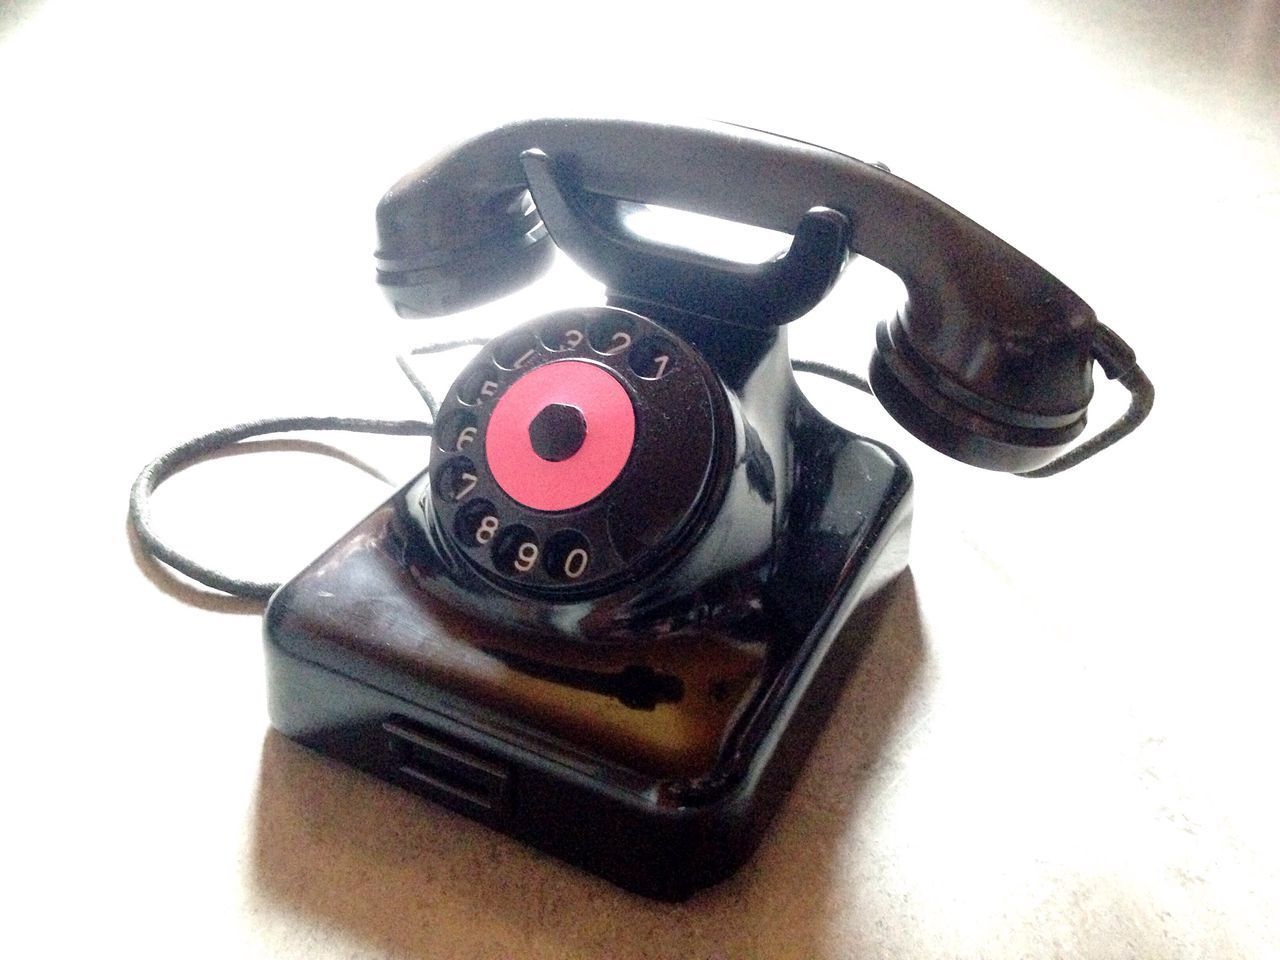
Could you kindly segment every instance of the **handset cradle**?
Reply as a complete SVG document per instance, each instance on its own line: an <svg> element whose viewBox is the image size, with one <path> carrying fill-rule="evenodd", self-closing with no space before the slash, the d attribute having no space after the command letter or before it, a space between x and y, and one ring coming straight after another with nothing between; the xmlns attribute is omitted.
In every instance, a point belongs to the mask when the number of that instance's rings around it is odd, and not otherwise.
<svg viewBox="0 0 1280 960"><path fill-rule="evenodd" d="M531 149L520 156L532 199L553 242L611 291L637 301L653 303L739 325L764 328L787 323L807 313L831 290L849 258L851 234L848 218L840 212L819 206L806 211L796 226L791 246L781 257L761 264L742 264L657 245L634 237L621 222L617 203L607 198L585 198L542 150Z"/></svg>

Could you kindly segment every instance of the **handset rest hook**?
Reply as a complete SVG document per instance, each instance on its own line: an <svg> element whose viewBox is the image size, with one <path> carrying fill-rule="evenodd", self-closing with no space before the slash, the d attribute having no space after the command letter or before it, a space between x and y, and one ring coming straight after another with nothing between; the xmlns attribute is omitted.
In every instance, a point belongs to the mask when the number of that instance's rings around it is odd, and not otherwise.
<svg viewBox="0 0 1280 960"><path fill-rule="evenodd" d="M523 151L520 159L533 200L544 225L556 245L593 276L605 283L610 292L745 326L767 329L803 316L829 292L848 259L851 231L848 217L833 209L816 205L801 217L788 250L776 259L756 264L726 260L692 250L642 239L623 225L617 200L588 194L573 182L569 163L555 160L539 148Z"/></svg>

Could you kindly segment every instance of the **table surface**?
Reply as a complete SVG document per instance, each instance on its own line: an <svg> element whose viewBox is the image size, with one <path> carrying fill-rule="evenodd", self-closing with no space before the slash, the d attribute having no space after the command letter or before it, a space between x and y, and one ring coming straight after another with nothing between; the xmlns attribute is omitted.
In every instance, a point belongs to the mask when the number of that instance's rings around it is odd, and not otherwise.
<svg viewBox="0 0 1280 960"><path fill-rule="evenodd" d="M0 314L5 322L7 592L14 607L4 672L3 952L14 956L599 957L1265 957L1280 953L1280 836L1276 774L1275 488L1276 258L1280 250L1280 5L1272 1L994 0L711 10L687 3L506 9L492 5L10 2L0 15ZM677 906L654 904L296 746L267 729L257 606L200 591L140 559L125 532L125 491L145 461L196 432L277 412L419 417L419 402L391 363L395 349L449 332L449 323L396 321L372 284L372 209L384 187L443 145L510 117L558 113L711 116L786 133L890 166L1003 236L1064 279L1135 346L1159 391L1154 414L1136 435L1075 472L1033 483L955 464L908 437L868 398L807 378L804 387L832 419L897 447L918 479L912 563L866 656L756 857L734 878ZM379 501L388 488L342 455L404 480L422 465L420 441L314 436L259 444L177 476L156 498L156 524L184 550L255 578L287 577ZM831 298L793 328L794 355L865 364L874 325L901 293L891 275L859 263ZM600 288L564 265L544 285L468 319L469 329L498 329L557 303L597 302ZM1103 384L1095 424L1124 408L1123 391ZM463 358L444 358L422 372L442 386Z"/></svg>

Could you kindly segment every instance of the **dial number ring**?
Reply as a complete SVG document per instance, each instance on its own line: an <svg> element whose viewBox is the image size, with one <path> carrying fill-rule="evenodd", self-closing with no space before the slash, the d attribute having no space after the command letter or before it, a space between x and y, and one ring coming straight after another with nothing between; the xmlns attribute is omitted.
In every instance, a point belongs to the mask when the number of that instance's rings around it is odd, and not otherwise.
<svg viewBox="0 0 1280 960"><path fill-rule="evenodd" d="M679 546L699 515L732 435L732 422L723 388L695 349L653 321L621 309L604 307L562 311L521 326L484 347L458 378L441 408L432 455L430 492L423 505L432 522L467 561L511 590L567 599L640 577ZM545 472L543 480L521 487L494 457L502 431L530 446L525 420L556 403L582 408L586 438L561 461L549 454L526 463ZM628 408L633 435L613 438L615 462L600 482L558 499L529 493L541 484L570 485L565 479L596 462L590 445L594 426L597 442L619 431L618 421L596 417L598 397L567 399L556 389L575 377L593 382ZM504 426L504 412L524 393L531 397L513 431Z"/></svg>

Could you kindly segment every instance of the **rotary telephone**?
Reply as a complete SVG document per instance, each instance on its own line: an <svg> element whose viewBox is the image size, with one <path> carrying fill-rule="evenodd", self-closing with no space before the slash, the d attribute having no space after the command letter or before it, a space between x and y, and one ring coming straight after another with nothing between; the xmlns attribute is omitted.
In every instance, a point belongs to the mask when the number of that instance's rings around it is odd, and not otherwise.
<svg viewBox="0 0 1280 960"><path fill-rule="evenodd" d="M435 418L429 467L273 596L265 616L272 723L283 733L650 896L676 900L724 877L748 857L799 767L865 634L858 620L906 564L912 476L892 449L827 422L804 398L793 377L784 330L826 295L850 257L859 253L893 270L907 286L906 305L877 331L869 388L901 425L941 451L982 468L1040 476L1079 462L1134 428L1151 406L1151 389L1128 348L1075 293L1022 254L944 204L885 170L812 145L741 127L571 119L513 123L446 151L397 182L378 205L378 281L400 316L438 316L476 305L535 280L557 246L607 286L607 305L565 309L517 326L483 347L451 387ZM671 207L790 234L786 254L757 265L640 237L627 222L641 204ZM1084 428L1095 360L1134 395L1130 410L1116 425L1068 451Z"/></svg>

